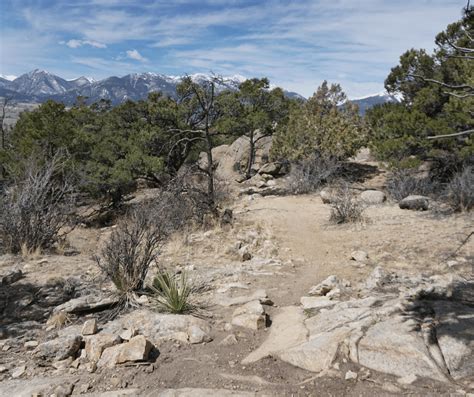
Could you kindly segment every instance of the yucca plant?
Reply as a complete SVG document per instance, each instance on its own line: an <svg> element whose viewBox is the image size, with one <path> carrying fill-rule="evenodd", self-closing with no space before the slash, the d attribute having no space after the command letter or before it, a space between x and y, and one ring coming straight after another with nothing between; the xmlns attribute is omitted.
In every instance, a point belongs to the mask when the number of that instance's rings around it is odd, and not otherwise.
<svg viewBox="0 0 474 397"><path fill-rule="evenodd" d="M192 286L187 277L186 273L175 274L165 271L160 271L155 277L151 286L153 299L160 310L166 311L171 313L180 314L191 312L193 310L193 306L190 302L190 297L193 290Z"/></svg>

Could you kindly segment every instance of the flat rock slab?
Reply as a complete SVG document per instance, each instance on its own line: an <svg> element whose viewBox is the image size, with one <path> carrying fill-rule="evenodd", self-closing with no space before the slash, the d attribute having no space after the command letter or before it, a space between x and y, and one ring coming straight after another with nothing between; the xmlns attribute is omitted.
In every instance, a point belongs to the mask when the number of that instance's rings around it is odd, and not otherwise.
<svg viewBox="0 0 474 397"><path fill-rule="evenodd" d="M217 294L214 298L215 303L221 306L228 307L232 306L243 305L249 302L254 301L258 301L264 305L268 300L268 296L265 290L258 290L253 293L249 295L234 297L230 297L226 295L222 294Z"/></svg>
<svg viewBox="0 0 474 397"><path fill-rule="evenodd" d="M98 311L112 306L118 302L117 297L111 296L106 297L98 295L88 295L73 299L72 299L56 307L54 310L55 313L63 311L69 313L76 313Z"/></svg>
<svg viewBox="0 0 474 397"><path fill-rule="evenodd" d="M246 364L255 362L265 357L273 355L297 345L307 340L308 331L304 325L304 321L306 317L300 307L292 306L282 308L273 318L269 336L261 346L242 360L242 364Z"/></svg>

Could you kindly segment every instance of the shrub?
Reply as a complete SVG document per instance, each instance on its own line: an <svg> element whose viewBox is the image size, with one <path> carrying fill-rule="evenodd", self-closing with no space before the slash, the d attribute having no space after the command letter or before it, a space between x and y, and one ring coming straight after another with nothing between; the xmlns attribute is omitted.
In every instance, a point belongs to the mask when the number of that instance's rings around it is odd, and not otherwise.
<svg viewBox="0 0 474 397"><path fill-rule="evenodd" d="M101 252L101 257L96 257L97 265L113 283L120 294L120 308L136 305L137 292L143 290L145 278L151 265L157 257L159 248L163 242L166 234L159 221L155 219L152 212L145 206L140 206L134 210L124 219L118 225L113 231Z"/></svg>
<svg viewBox="0 0 474 397"><path fill-rule="evenodd" d="M340 163L336 159L315 154L311 157L293 164L289 176L288 191L294 194L303 194L316 191L324 185L332 180L340 168Z"/></svg>
<svg viewBox="0 0 474 397"><path fill-rule="evenodd" d="M186 273L174 274L164 271L160 271L155 277L151 286L151 289L153 293L153 298L158 308L165 311L177 314L186 313L192 311L193 307L190 302L190 296L193 290L191 285L188 280Z"/></svg>
<svg viewBox="0 0 474 397"><path fill-rule="evenodd" d="M387 180L387 190L389 194L394 200L399 201L410 195L429 195L435 192L438 187L436 183L427 177L422 178L414 174L413 171L405 169L406 170L396 170L391 173Z"/></svg>
<svg viewBox="0 0 474 397"><path fill-rule="evenodd" d="M27 161L21 176L17 178L12 185L6 188L2 198L0 196L0 249L16 254L22 251L26 253L50 248L64 236L65 228L71 220L73 205L73 187L63 175L65 159L62 155L57 155L40 166L38 159L31 158Z"/></svg>
<svg viewBox="0 0 474 397"><path fill-rule="evenodd" d="M474 207L474 166L466 166L463 170L456 174L454 176L448 184L446 190L446 196L451 207L456 211L471 211Z"/></svg>
<svg viewBox="0 0 474 397"><path fill-rule="evenodd" d="M344 184L336 188L335 191L333 200L331 204L331 210L330 221L335 224L352 223L363 221L363 211L364 209L361 204L352 193L348 185Z"/></svg>

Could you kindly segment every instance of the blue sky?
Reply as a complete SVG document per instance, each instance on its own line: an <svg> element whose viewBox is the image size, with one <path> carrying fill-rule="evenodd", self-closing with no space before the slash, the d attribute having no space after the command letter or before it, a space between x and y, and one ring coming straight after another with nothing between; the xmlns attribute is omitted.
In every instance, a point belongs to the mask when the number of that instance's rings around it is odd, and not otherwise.
<svg viewBox="0 0 474 397"><path fill-rule="evenodd" d="M272 83L309 96L324 79L341 84L350 97L362 96L383 90L383 82L391 67L395 66L401 53L410 47L433 49L434 36L452 22L459 19L466 0L303 0L293 1L205 0L201 1L179 0L172 1L154 0L0 0L0 75L19 75L36 68L44 69L66 78L74 78L83 75L98 79L113 75L121 76L133 72L152 72L175 75L212 72L224 75L239 74L248 77L269 77Z"/></svg>

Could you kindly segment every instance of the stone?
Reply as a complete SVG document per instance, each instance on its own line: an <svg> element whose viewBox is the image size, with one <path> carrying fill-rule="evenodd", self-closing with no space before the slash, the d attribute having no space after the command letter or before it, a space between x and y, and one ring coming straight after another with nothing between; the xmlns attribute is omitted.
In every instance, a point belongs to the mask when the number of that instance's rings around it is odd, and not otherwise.
<svg viewBox="0 0 474 397"><path fill-rule="evenodd" d="M121 338L115 334L109 333L100 333L86 338L85 348L86 356L89 361L96 362L100 359L103 351L108 348L120 344L121 342Z"/></svg>
<svg viewBox="0 0 474 397"><path fill-rule="evenodd" d="M26 374L26 367L25 365L21 365L13 369L13 370L11 374L12 378L15 379L19 378Z"/></svg>
<svg viewBox="0 0 474 397"><path fill-rule="evenodd" d="M0 365L0 373L3 373L8 371L8 368L4 366Z"/></svg>
<svg viewBox="0 0 474 397"><path fill-rule="evenodd" d="M375 190L367 190L363 192L362 192L360 196L360 200L364 203L368 205L379 205L385 202L386 200L386 196L383 192Z"/></svg>
<svg viewBox="0 0 474 397"><path fill-rule="evenodd" d="M328 308L333 306L339 302L335 300L331 300L326 296L318 297L320 296L316 297L302 297L300 301L302 306L304 310L318 309L323 308Z"/></svg>
<svg viewBox="0 0 474 397"><path fill-rule="evenodd" d="M249 250L249 248L248 246L244 246L238 250L239 257L242 262L248 261L252 259L252 255Z"/></svg>
<svg viewBox="0 0 474 397"><path fill-rule="evenodd" d="M385 270L381 266L377 266L371 273L368 277L365 282L365 288L370 290L382 287L390 283L392 279L392 275Z"/></svg>
<svg viewBox="0 0 474 397"><path fill-rule="evenodd" d="M52 365L55 369L60 370L64 370L68 368L72 365L73 361L73 358L71 357L68 358L64 360L61 360L53 362Z"/></svg>
<svg viewBox="0 0 474 397"><path fill-rule="evenodd" d="M32 349L36 348L39 344L38 341L32 340L30 341L28 341L24 343L24 347L27 349Z"/></svg>
<svg viewBox="0 0 474 397"><path fill-rule="evenodd" d="M266 304L271 305L271 302L268 298L268 296L265 290L259 289L250 295L235 297L231 298L225 295L221 294L216 294L214 300L216 304L227 307L232 306L242 305L252 301L258 300L262 304Z"/></svg>
<svg viewBox="0 0 474 397"><path fill-rule="evenodd" d="M341 283L337 276L333 275L331 275L317 285L312 287L309 291L308 294L311 296L324 296L326 295L332 290L339 287Z"/></svg>
<svg viewBox="0 0 474 397"><path fill-rule="evenodd" d="M329 188L325 188L321 190L319 194L321 199L324 204L329 204L334 203L336 199L333 190Z"/></svg>
<svg viewBox="0 0 474 397"><path fill-rule="evenodd" d="M353 251L351 254L351 259L361 263L367 263L369 258L368 254L364 251L359 250L357 251Z"/></svg>
<svg viewBox="0 0 474 397"><path fill-rule="evenodd" d="M118 298L114 296L90 295L86 295L78 298L72 299L54 308L54 312L78 313L94 311L105 309L114 305L118 303Z"/></svg>
<svg viewBox="0 0 474 397"><path fill-rule="evenodd" d="M238 308L234 311L232 321L232 325L248 328L253 330L257 330L265 328L266 324L266 319L265 312L262 306L259 301L251 301L242 306Z"/></svg>
<svg viewBox="0 0 474 397"><path fill-rule="evenodd" d="M212 338L198 326L197 325L193 325L188 328L188 337L189 343L194 344L206 343L212 341Z"/></svg>
<svg viewBox="0 0 474 397"><path fill-rule="evenodd" d="M166 340L174 339L177 336L182 335L186 338L179 338L184 342L188 342L188 330L191 326L196 325L207 334L210 335L211 329L207 321L191 315L171 314L161 313L147 309L137 309L121 316L114 320L104 324L102 332L118 335L125 329L136 329L137 333L144 336L154 344L157 345Z"/></svg>
<svg viewBox="0 0 474 397"><path fill-rule="evenodd" d="M74 388L74 384L70 383L65 383L67 384L59 385L54 388L54 395L56 395L58 397L66 397L70 396L73 392Z"/></svg>
<svg viewBox="0 0 474 397"><path fill-rule="evenodd" d="M291 306L281 308L277 314L272 319L272 324L269 335L262 345L242 360L242 364L249 364L269 356L279 357L280 352L283 352L295 346L299 345L307 340L308 331L304 324L306 317L301 307Z"/></svg>
<svg viewBox="0 0 474 397"><path fill-rule="evenodd" d="M356 380L358 378L358 374L354 372L349 370L349 371L346 372L345 376L345 380Z"/></svg>
<svg viewBox="0 0 474 397"><path fill-rule="evenodd" d="M259 170L259 174L266 174L274 176L279 176L282 170L282 163L272 162L271 163L267 163L262 166Z"/></svg>
<svg viewBox="0 0 474 397"><path fill-rule="evenodd" d="M428 210L430 202L430 201L429 197L417 195L411 195L399 201L399 207L402 209L415 210L420 211L424 211Z"/></svg>
<svg viewBox="0 0 474 397"><path fill-rule="evenodd" d="M66 359L69 357L74 357L79 350L82 342L82 337L78 335L73 336L66 336L60 337L44 343L38 345L33 352L34 356L40 357L44 359L49 359L58 361Z"/></svg>
<svg viewBox="0 0 474 397"><path fill-rule="evenodd" d="M19 280L23 277L23 272L19 269L11 271L9 273L3 274L0 275L0 284L3 285L8 285L14 283Z"/></svg>
<svg viewBox="0 0 474 397"><path fill-rule="evenodd" d="M219 344L223 346L227 346L234 345L238 343L238 341L235 335L233 334L229 334L231 335L226 336Z"/></svg>
<svg viewBox="0 0 474 397"><path fill-rule="evenodd" d="M82 329L81 334L85 336L86 335L93 335L97 333L98 329L97 324L97 320L95 319L88 319L84 324Z"/></svg>
<svg viewBox="0 0 474 397"><path fill-rule="evenodd" d="M142 335L139 335L134 337L128 342L110 347L106 348L103 352L100 359L97 364L97 367L101 368L102 367L113 368L118 364L127 362L146 361L154 345Z"/></svg>
<svg viewBox="0 0 474 397"><path fill-rule="evenodd" d="M132 329L127 329L121 332L120 334L120 338L125 341L128 341L133 337L137 335L137 330L134 328L130 328Z"/></svg>

